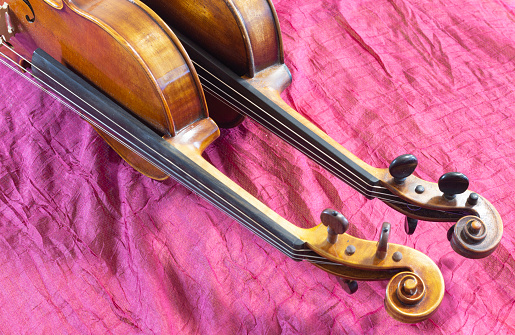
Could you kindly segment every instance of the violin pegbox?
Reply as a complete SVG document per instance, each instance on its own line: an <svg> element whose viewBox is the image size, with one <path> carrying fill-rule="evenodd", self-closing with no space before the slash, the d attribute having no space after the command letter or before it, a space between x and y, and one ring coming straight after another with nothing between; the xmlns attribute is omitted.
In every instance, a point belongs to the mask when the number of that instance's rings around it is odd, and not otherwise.
<svg viewBox="0 0 515 335"><path fill-rule="evenodd" d="M463 173L455 172L444 173L436 184L417 177L413 173L418 163L414 155L401 155L393 160L388 169L381 170L383 175L380 179L388 190L400 198L406 200L407 204L386 203L407 215L404 224L405 231L409 235L413 234L417 226L419 220L449 222L460 222L449 229L447 236L453 249L459 254L468 258L482 258L491 254L498 247L503 231L502 220L494 207L484 198L469 190L469 180ZM437 218L431 214L435 211L439 211L441 217Z"/></svg>
<svg viewBox="0 0 515 335"><path fill-rule="evenodd" d="M353 293L357 291L358 285L357 281L388 280L387 288L384 302L386 310L391 316L397 320L410 323L419 322L428 318L434 313L442 301L445 289L443 277L437 265L426 255L414 249L388 242L391 231L391 225L385 221L382 225L378 240L366 240L354 237L346 233L349 223L338 211L327 209L321 213L321 224L304 231L300 238L304 241L306 246L316 253L321 258L313 257L311 260L314 265L339 277L339 283L347 293ZM478 224L470 222L471 229L481 230Z"/></svg>

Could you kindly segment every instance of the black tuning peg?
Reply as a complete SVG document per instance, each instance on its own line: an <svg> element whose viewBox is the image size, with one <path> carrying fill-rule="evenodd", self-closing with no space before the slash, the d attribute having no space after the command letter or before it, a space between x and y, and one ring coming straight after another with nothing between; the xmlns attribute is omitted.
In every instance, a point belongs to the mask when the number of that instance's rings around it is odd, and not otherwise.
<svg viewBox="0 0 515 335"><path fill-rule="evenodd" d="M460 194L464 192L468 189L469 184L469 180L464 174L457 172L450 172L441 176L438 182L438 185L441 192L443 192L444 197L448 200L454 199L456 194Z"/></svg>
<svg viewBox="0 0 515 335"><path fill-rule="evenodd" d="M358 283L354 280L345 279L340 277L338 277L338 281L342 287L348 294L352 294L356 292L358 289Z"/></svg>
<svg viewBox="0 0 515 335"><path fill-rule="evenodd" d="M414 233L417 227L418 223L418 219L411 218L409 217L405 217L405 230L406 234L411 235Z"/></svg>
<svg viewBox="0 0 515 335"><path fill-rule="evenodd" d="M405 181L405 179L413 173L416 168L418 164L418 160L414 155L410 154L406 154L399 156L393 160L389 167L389 173L393 176L396 183L401 184Z"/></svg>
<svg viewBox="0 0 515 335"><path fill-rule="evenodd" d="M328 227L328 234L327 241L332 244L336 243L337 236L346 232L349 227L349 223L347 219L340 213L334 210L330 209L326 209L320 214L321 221L324 225Z"/></svg>

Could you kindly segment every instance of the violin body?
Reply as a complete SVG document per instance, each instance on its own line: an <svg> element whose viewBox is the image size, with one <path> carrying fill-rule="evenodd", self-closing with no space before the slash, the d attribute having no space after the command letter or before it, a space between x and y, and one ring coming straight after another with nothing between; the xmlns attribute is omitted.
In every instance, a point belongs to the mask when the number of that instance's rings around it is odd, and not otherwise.
<svg viewBox="0 0 515 335"><path fill-rule="evenodd" d="M43 49L54 58L71 69L126 109L130 111L152 129L162 136L173 136L178 132L197 120L207 118L207 109L200 84L190 61L176 37L157 15L141 3L122 0L106 1L47 1L39 0L30 2L32 9L23 1L7 1L12 12L11 19L18 32L9 42L24 59L31 61L32 53L38 48ZM163 173L136 156L124 146L115 141L101 130L96 129L101 135L121 156L143 174L158 179L167 178ZM124 17L130 17L132 21L118 20L113 11ZM17 62L21 62L20 56L12 54L12 58ZM155 48L148 48L149 40ZM29 21L26 16L34 20Z"/></svg>
<svg viewBox="0 0 515 335"><path fill-rule="evenodd" d="M235 252L227 253L221 258L211 258L206 262L201 253L206 253L206 259L209 252L219 247L217 242L221 241L221 245L228 244L234 244L234 240L230 240L231 236L230 235L231 231L226 229L225 224L219 225L221 229L213 232L208 231L202 227L204 217L196 211L189 208L181 208L177 209L175 208L176 204L174 203L168 202L164 207L162 202L160 205L155 205L151 208L155 211L148 211L149 214L145 214L139 217L138 213L130 212L133 208L129 208L127 217L123 216L123 223L115 222L114 218L111 222L110 217L106 219L102 218L98 220L93 220L95 224L105 224L105 230L94 231L92 239L88 238L84 239L84 233L73 234L77 230L74 226L70 231L73 238L74 245L85 245L88 247L100 240L97 245L94 246L93 251L102 257L101 261L105 260L113 267L104 272L108 272L112 269L114 274L118 270L121 278L123 276L131 277L134 273L127 268L132 267L134 259L131 254L131 259L127 262L129 266L124 268L117 263L116 254L120 249L113 248L114 252L109 249L109 242L117 247L119 245L108 240L111 235L115 236L114 238L118 243L118 236L123 235L127 227L131 228L136 226L141 227L141 230L136 230L136 234L127 234L121 239L124 248L130 249L134 253L141 252L142 263L149 262L148 268L153 270L148 272L152 275L156 275L157 281L156 279L157 285L151 284L152 289L157 287L163 291L172 293L166 295L165 299L159 301L156 305L161 304L161 306L167 306L167 303L176 308L171 312L162 314L160 309L156 314L165 315L167 320L173 320L169 323L175 323L174 315L181 315L180 311L185 311L182 316L182 322L177 328L184 330L189 328L183 324L187 324L192 329L198 330L199 329L196 324L191 325L191 319L189 306L188 304L193 300L187 295L191 296L189 292L185 293L186 298L184 298L185 303L175 303L174 296L181 296L181 288L175 283L180 282L185 284L192 283L199 287L198 292L200 292L196 301L191 304L192 308L196 310L200 310L207 305L204 303L210 304L215 307L211 309L216 314L219 319L212 322L218 326L222 323L218 322L221 318L232 318L232 312L237 311L245 310L245 308L239 308L249 302L252 303L246 306L251 313L255 312L254 306L259 304L252 304L256 300L257 294L261 292L259 287L255 290L251 287L245 287L243 293L238 289L242 288L239 286L241 281L245 281L252 285L256 284L260 286L269 279L268 275L270 270L271 275L276 277L270 281L277 285L276 279L283 273L278 269L276 270L272 268L285 260L281 259L277 260L277 255L271 254L269 255L268 249L264 248L259 244L257 244L259 249L264 249L263 253L271 257L269 258L274 260L270 262L261 262L254 260L249 263L260 266L260 268L250 270L250 272L246 269L243 271L239 271L242 269L241 264L236 262L246 262L246 249L250 249L250 247L241 245L243 246L239 249L240 253ZM357 314L358 319L364 317L359 321L353 320L349 321L345 319L341 319L352 313L348 313L349 309L352 309L356 303L361 304L356 299L344 297L340 298L341 291L339 287L332 286L335 282L320 271L317 270L310 273L309 280L304 281L302 276L306 274L297 269L305 270L310 268L303 264L291 263L294 265L285 265L289 267L284 271L290 276L284 276L287 280L281 282L286 288L286 295L283 291L283 287L281 287L277 290L263 291L265 296L268 292L271 303L277 303L280 307L275 309L271 318L276 318L282 322L283 318L279 315L285 314L288 319L287 323L293 318L289 315L300 312L299 315L299 319L305 319L306 312L296 310L298 306L304 302L311 301L314 303L310 306L315 306L320 309L314 309L307 312L308 315L322 315L321 322L323 325L327 325L327 329L331 329L335 324L335 321L339 323L341 321L341 329L344 329L351 324L354 324L362 328L364 323L370 324L370 327L374 327L380 323L384 326L385 323L382 322L383 318L375 315L379 313L385 313L378 310L372 313L361 314ZM345 239L339 238L336 246L329 245L326 238L327 233L325 227L316 227L317 236L316 239L310 237L309 234L304 232L302 237L315 249L317 249L320 254L324 254L328 260L331 260L335 262L341 261L340 257L347 251L346 246L342 240L351 240L353 244L358 245L358 252L351 257L354 262L351 266L346 267L343 269L336 264L331 263L326 265L322 264L317 264L324 270L337 275L361 280L372 280L370 273L375 271L376 279L390 279L394 272L398 272L398 267L401 266L408 271L412 271L420 277L428 289L427 294L433 297L432 305L436 307L442 297L444 288L442 284L441 285L442 279L438 274L437 267L428 260L428 258L416 253L412 254L409 248L401 248L400 246L390 245L389 251L385 251L382 247L380 251L382 255L391 251L391 249L401 251L404 256L400 264L388 255L386 257L383 261L378 260L376 256L374 256L375 252L375 243L370 243L361 245L362 241L356 240L345 234ZM102 300L102 294L107 297L106 301L112 301L112 305L106 306L108 311L110 306L112 311L118 316L122 324L129 324L139 330L140 329L146 330L150 328L145 324L141 327L140 319L139 319L133 315L137 314L132 312L141 305L135 307L131 306L127 309L127 304L120 304L120 301L124 302L124 297L132 298L131 292L121 290L114 292L111 296L112 288L105 285L107 288L105 291L103 287L98 291L101 292L98 300ZM36 43L31 35L26 32L30 30L30 24L36 23L37 21L30 23L24 22L17 25L27 30L21 31L14 37L10 41L11 44L15 45L19 51L22 45L28 51L23 53L26 58L32 54L29 52L39 45L43 47L52 54L52 57L58 59L76 72L80 72L81 71L76 69L80 68L81 60L75 62L73 67L66 63L69 61L60 56L60 51L56 52L51 47L50 49L51 44L45 46L43 41ZM425 235L426 239L417 239L417 243L421 250L426 250L430 254L434 255L433 253L436 248L440 250L442 254L445 253L444 258L440 261L440 265L444 267L447 275L448 273L448 269L452 270L458 267L462 266L463 262L456 262L453 254L446 252L448 248L443 245L440 249L440 245L433 244L432 243L432 239L428 239ZM212 295L210 288L211 283L218 283L224 286L223 289L235 291L240 295L234 304L234 299L230 301L236 307L233 309L227 307L228 305L223 303L230 300L224 300L222 293L220 297ZM237 277L238 279L233 282L224 280L226 273L219 274L219 273L212 271L216 274L209 277L210 269L210 265L214 264L217 262L224 263L224 265L228 264L227 268L231 267L230 271L238 272L244 272L241 276ZM465 283L459 282L451 277L450 281L455 283L446 290L446 301L460 301L459 297L460 295L465 297L469 296L469 292L463 293L456 293L461 289L457 286L468 286L465 284L471 284L465 281ZM98 3L90 3L89 5L85 5L81 10L77 10L67 3L62 5L66 8L61 13L69 15L72 17L72 15L78 14L79 18L77 19L85 18L85 14L82 12L87 12L93 8ZM178 247L179 244L184 243L178 236L181 234L185 234L192 239L190 245L195 254L190 258L186 257L181 253L187 253ZM178 149L182 146L180 138L190 127L194 127L196 123L195 117L191 117L191 124L175 132L176 141L172 141ZM58 271L62 266L64 264L66 270L66 265L80 263L80 258L72 254L72 257L69 257L69 263L65 263L63 262L61 257L51 264L57 264L53 267ZM474 276L469 278L471 283L475 281L477 285L470 285L474 288L481 291L488 290L480 286L481 281L480 272L475 268L473 272ZM151 121L145 121L145 124L150 127L161 137L170 138L173 132L168 127L168 130L163 130L159 131L156 125L152 126ZM361 225L359 233L371 236L378 222L377 217L376 217L372 225ZM31 11L26 9L29 7L23 6L18 6L20 10L16 10L16 19L19 21L25 19L25 15L32 17ZM165 183L161 185L158 185L160 190L166 190L159 195L166 194L160 199L166 199L171 192L169 192L169 185L176 185L172 183ZM445 318L452 318L446 314L453 314L444 312L436 315L434 323L440 326ZM185 213L191 214L192 220L188 222L175 218L181 217L175 213L182 210ZM293 299L299 298L296 300L290 300L290 304L282 297L286 298L289 293L288 286L289 284L295 293L300 292L296 298L294 295ZM395 292L396 285L388 285L387 295L391 296L390 300L395 300L398 295ZM336 199L340 201L339 194L335 192L333 193L330 192L333 186L326 183L324 187L324 191L328 191L327 195L332 197L336 194ZM373 301L377 302L378 298L377 299L378 294L369 295L370 298L364 304L366 309ZM35 226L39 231L44 225L39 222L35 223L37 219L32 219L35 220L26 225L30 228ZM427 268L432 270L431 276L426 276L424 271L421 271L422 267L421 264L425 262ZM266 68L254 74L254 78L259 78L260 76L269 73ZM447 204L439 197L434 197L434 201L433 204L442 205ZM43 5L48 5L53 12L50 13L57 13L63 8L56 8L47 2ZM384 286L376 285L374 288L373 284L371 287L376 293L384 290ZM35 18L37 19L42 11L42 6L38 9L36 5L34 5L35 13ZM190 272L192 263L196 265L195 270L206 271L199 274ZM488 266L491 268L492 263L468 262L464 265L471 264L486 264L485 270ZM66 222L64 229L68 224L73 226L75 224L75 217L72 215L69 222ZM122 235L118 231L111 233L110 229L111 225L115 226L122 231ZM54 32L48 29L47 30L47 34L50 39L52 34L59 35L59 32ZM126 202L130 205L126 207L132 207L138 200L130 199L131 200ZM422 320L417 318L407 318L403 321L413 322ZM396 313L395 309L391 305L387 305L387 308L390 313ZM119 99L118 104L123 105L125 109L129 109L124 104L127 102L123 99ZM84 271L77 275L79 284L83 282L82 278ZM387 264L387 268L377 267L377 264L382 262ZM233 327L228 328L235 331L238 329L241 330L239 323ZM260 319L268 319L268 314L257 313L265 317L259 317L258 323ZM183 191L179 186L179 192L181 195L188 194L187 190ZM77 225L78 229L87 225L80 221ZM424 314L423 318L428 317L434 310L434 308L429 310L429 313ZM99 83L94 83L93 80L88 78L89 83L93 83L96 87L100 87ZM348 305L346 312L340 312L343 305ZM353 208L348 204L354 199L348 199L349 203L346 203L344 206L348 208ZM146 70L137 72L140 76L145 73L150 73ZM106 281L99 280L99 285L97 286L104 286ZM52 44L57 45L55 49L60 50L59 42L55 42ZM117 65L117 69L124 69L126 65ZM328 299L325 301L319 301L320 295ZM162 83L163 81L154 80L156 81L148 80L152 83ZM183 62L178 65L188 64L188 61L183 58ZM202 114L199 119L202 120L209 120ZM167 210L167 214L158 218L163 213L162 209ZM54 216L47 221L57 222L60 220L54 220ZM384 240L381 238L379 245L384 246ZM132 188L129 197L132 197L135 193ZM131 57L135 57L133 52L127 52ZM363 252L361 246L366 247L367 252ZM98 49L99 45L92 43L89 44L94 46ZM150 186L155 186L158 184L149 182ZM439 227L436 227L435 231L444 230ZM469 313L469 305L467 304L466 313ZM171 67L166 70L169 72L174 70ZM136 300L141 297L138 293L134 295L137 296ZM154 94L160 91L151 91L150 94ZM366 213L361 216L362 218L370 214ZM428 248L426 241L432 244ZM447 309L447 311L457 306L452 306ZM412 239L406 244L414 243ZM242 74L243 77L248 77L248 74ZM5 174L4 178L8 178L9 174ZM197 199L194 195L192 202L193 202ZM301 213L305 213L308 212L301 209ZM90 263L94 264L98 260L94 260ZM136 290L140 290L141 286L137 286ZM49 304L54 302L48 298ZM299 272L292 272L291 269L294 269ZM82 238L84 242L82 242L77 238ZM104 242L106 242L106 249L104 249ZM365 265L365 269L358 267ZM255 276L256 272L260 274L260 276ZM41 292L46 292L46 290L42 288ZM54 24L49 21L45 24ZM26 34L25 39L20 37ZM492 308L493 312L495 315L495 309L496 308ZM338 300L333 300L336 295ZM379 216L376 210L375 212L376 216ZM63 227L59 226L57 230L59 230ZM208 236L208 238L204 238L204 234ZM9 253L7 256L9 261L10 256ZM249 316L251 314L246 313L245 316ZM251 325L248 329L254 329ZM283 70L282 74L288 73ZM171 300L174 302L165 301L163 300ZM409 179L408 185L412 183ZM458 198L460 202L464 199ZM109 236L105 239L103 235ZM250 253L253 258L255 254ZM420 258L425 261L421 263ZM50 316L49 312L44 314ZM82 27L88 26L85 23ZM324 292L319 291L320 287ZM14 1L12 1L13 7L14 9ZM162 115L167 115L164 111ZM164 125L162 129L167 129ZM137 181L141 181L145 179L143 178ZM131 223L135 224L131 227L130 227ZM22 235L22 239L24 239L25 235ZM152 262L152 258L155 258L154 262ZM148 294L146 296L152 296L154 295ZM90 58L95 56L88 55ZM415 194L412 196L416 197L418 195ZM337 206L341 207L340 202ZM27 223L23 222L20 226ZM262 296L258 297L261 301ZM151 329L154 330L158 328L156 327ZM335 332L334 327L331 331ZM271 68L276 67L273 64ZM314 204L312 208L317 207ZM191 227L193 226L197 227L196 229ZM25 232L25 231L22 226L22 231ZM431 237L437 234L433 233ZM164 333L173 333L168 331ZM95 20L90 20L90 22L96 21ZM268 269L269 265L272 270ZM127 281L128 285L132 284ZM62 29L62 27L58 27L58 29ZM92 65L96 66L99 64L94 64ZM144 65L142 69L146 69ZM180 140L176 140L178 136ZM116 210L112 212L116 214ZM212 215L213 219L216 215ZM235 231L239 231L237 227ZM502 253L506 253L504 249ZM277 272L278 276L274 276ZM300 280L296 280L299 276ZM367 290L371 289L367 286ZM305 288L309 286L309 290ZM280 294L276 294L279 290ZM108 295L104 293L108 291ZM338 310L338 314L334 312ZM373 322L377 320L377 324ZM326 329L321 327L318 329ZM103 89L104 93L107 90ZM58 224L53 225L58 227ZM360 299L363 295L357 298ZM55 17L60 16L56 14ZM104 26L103 24L97 26ZM27 29L25 25L29 26ZM187 142L185 139L183 143ZM241 257L234 257L237 255ZM76 4L75 1L72 5ZM216 217L213 221L217 220ZM249 323L252 324L253 320ZM137 19L141 19L138 16ZM66 38L70 38L68 35ZM68 40L66 43L70 43ZM123 60L125 63L127 60ZM148 94L146 91L144 94ZM139 184L137 182L133 184ZM136 205L135 208L139 208ZM130 221L134 219L134 222ZM241 243L239 240L237 243ZM500 273L503 270L499 270ZM321 277L317 277L320 275L321 273ZM220 280L222 277L222 283ZM467 287L463 291L469 288ZM291 303L293 301L297 303ZM167 308L163 308L164 311ZM469 318L472 320L475 318ZM95 318L95 324L97 321ZM302 327L297 329L303 329ZM82 35L83 31L80 32ZM159 218L156 220L152 219ZM77 31L74 30L73 33ZM373 205L368 205L369 207ZM495 265L495 260L493 264ZM148 280L153 280L153 278ZM139 257L140 255L135 256Z"/></svg>
<svg viewBox="0 0 515 335"><path fill-rule="evenodd" d="M207 0L191 1L169 0L145 0L144 2L165 20L175 27L179 28L182 33L191 38L195 38L204 49L216 57L234 71L237 75L252 77L258 72L283 61L282 39L274 7L271 3L265 0L252 0L248 1L232 0Z"/></svg>
<svg viewBox="0 0 515 335"><path fill-rule="evenodd" d="M284 63L284 55L280 28L275 9L271 1L261 0L242 1L238 0L206 0L192 1L170 0L143 0L146 4L159 14L164 20L183 34L194 41L238 75L248 78L252 78L260 72L264 73L271 68ZM220 127L227 128L236 126L243 120L244 116L230 104L225 102L207 89L205 93L211 116ZM275 72L270 80L262 80L269 86L281 84L279 93L287 87L291 81L291 76L286 67L278 76Z"/></svg>

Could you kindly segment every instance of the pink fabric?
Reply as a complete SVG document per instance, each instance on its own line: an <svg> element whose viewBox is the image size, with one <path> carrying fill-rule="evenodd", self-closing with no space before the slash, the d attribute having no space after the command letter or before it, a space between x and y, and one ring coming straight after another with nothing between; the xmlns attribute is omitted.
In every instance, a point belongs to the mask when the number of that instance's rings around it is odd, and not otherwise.
<svg viewBox="0 0 515 335"><path fill-rule="evenodd" d="M428 254L441 269L447 287L440 309L427 321L409 326L390 319L383 306L386 282L362 282L356 294L348 296L334 277L305 262L295 263L173 180L158 183L141 175L124 163L84 121L1 65L0 137L0 332L8 334L233 334L426 333L503 334L515 332L514 223L513 179L515 172L515 119L513 115L515 72L515 6L507 1L400 1L274 0L283 33L286 62L293 74L293 84L283 95L286 101L345 147L373 166L384 167L398 155L411 152L419 158L418 176L435 182L443 173L458 170L471 178L471 188L491 201L505 220L503 241L496 252L486 259L468 260L454 253L445 237L449 224L421 222L414 236L404 234L402 216L377 200L369 201L251 121L222 132L221 138L206 150L206 157L219 169L286 218L304 228L315 225L324 207L339 209L351 221L350 233L361 238L377 239L382 221L392 222L391 242L407 245Z"/></svg>

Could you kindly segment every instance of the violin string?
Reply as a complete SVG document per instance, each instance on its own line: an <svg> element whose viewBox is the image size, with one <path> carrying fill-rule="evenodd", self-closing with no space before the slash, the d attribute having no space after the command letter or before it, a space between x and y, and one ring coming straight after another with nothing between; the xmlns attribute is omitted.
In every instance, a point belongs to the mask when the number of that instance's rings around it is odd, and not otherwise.
<svg viewBox="0 0 515 335"><path fill-rule="evenodd" d="M259 229L255 230L253 226L249 226L248 219L273 236L268 230L260 225L240 210L215 193L208 189L210 191L221 200L225 202L226 206L220 204L208 194L194 185L183 180L182 183L184 185L205 198L221 210L225 212L261 238L289 257L295 260L306 260L314 263L336 265L341 266L345 265L328 260L324 257L319 256L310 249L295 249L283 241L279 240L284 245L281 245L270 239L268 235L263 235ZM127 144L132 141L120 134L114 135L115 131L112 129L108 131L90 118L69 105L57 97L56 95L52 94L53 97L87 120L89 122L105 132L110 134L113 138L129 149L133 151L154 166L160 168L143 156L132 147ZM44 91L50 94L50 92L29 78L16 71L24 78L28 80ZM184 170L167 160L169 164L173 165L183 173L188 174ZM67 100L81 110L82 108L63 96L63 98ZM56 81L43 71L39 69L40 72L52 80ZM177 176L173 176L170 172L165 171L168 175L174 179L178 179ZM33 66L27 59L18 54L18 56ZM241 216L237 214L234 209L247 218L246 220ZM68 91L87 104L86 102L69 90ZM193 180L200 184L193 176L187 175ZM306 251L312 255L301 254L302 251ZM11 60L16 65L23 69L23 67ZM157 154L166 160L166 158L161 155L157 152L154 152ZM57 82L55 82L65 89L68 89ZM11 59L1 52L0 53L10 60ZM16 50L10 49L16 54ZM58 91L54 91L59 95L61 95ZM100 111L96 110L96 112L102 114ZM233 207L231 211L229 207ZM90 107L94 109L92 105ZM40 79L36 77L35 79Z"/></svg>
<svg viewBox="0 0 515 335"><path fill-rule="evenodd" d="M266 115L275 122L282 125L285 129L289 128L285 125L273 115L267 112L267 111L256 104L247 97L237 91L208 70L204 67L192 60L193 64L207 73L212 77L218 80L219 83L244 99L249 103L252 104L255 109ZM267 123L272 128L276 129L275 134L285 140L289 138L291 142L296 142L297 147L297 148L301 147L306 151L317 157L316 153L297 142L289 135L285 133L262 117L259 113L255 113L248 107L236 101L240 105L247 110L251 112L254 117L261 119L263 123ZM318 148L311 142L305 142L313 148L331 160L338 165L349 174L353 176L367 186L381 190L388 191L385 187L368 183L359 176L337 161ZM227 93L216 84L213 83L206 78L199 76L201 79L217 88L226 95L230 97ZM218 97L224 101L229 101L225 97L220 96ZM242 113L247 115L249 114L238 108ZM327 166L331 163L326 162ZM321 157L320 160L325 161Z"/></svg>
<svg viewBox="0 0 515 335"><path fill-rule="evenodd" d="M234 99L221 88L207 79L207 78L197 74L203 81L211 85L215 88L219 90L218 93L206 85L202 83L204 90L209 91L214 97L236 109L245 115L250 115L244 111L232 102L233 101L251 113L256 118L261 119L263 123L267 123L269 128L275 128L276 131L271 131L276 135L290 144L300 151L303 152L299 147L303 147L305 151L320 159L317 163L333 174L352 186L359 188L368 195L374 195L375 198L393 204L406 206L412 211L416 211L415 207L420 208L398 197L397 195L391 194L389 190L383 186L375 185L368 183L345 166L340 163L315 146L315 145L308 141L307 143L316 150L330 159L348 173L359 179L358 183L350 177L347 176L338 169L334 169L333 166L318 155L304 146L289 135L278 128L273 124L269 122L258 113L254 113L250 108ZM208 70L192 60L193 64L201 69L217 80L223 85L253 105L256 109L265 114L288 129L289 128L271 114L237 91ZM359 182L360 181L370 187L375 188L381 191L372 191L365 188ZM455 212L435 209L430 210L441 213L449 213L453 214ZM219 94L221 92L231 99L227 99ZM388 198L384 196L390 196L393 198ZM387 194L380 192L389 192ZM288 142L287 138L291 139Z"/></svg>
<svg viewBox="0 0 515 335"><path fill-rule="evenodd" d="M344 265L335 262L329 261L325 258L318 255L310 249L294 249L289 245L285 244L284 241L279 240L283 245L279 244L268 236L261 233L263 229L269 233L269 231L247 216L247 220L246 220L236 213L227 207L220 204L217 205L216 201L206 193L199 189L193 185L185 185L186 187L203 196L221 210L234 218L252 232L282 252L287 256L295 260L306 260L314 263L344 266ZM55 99L63 103L73 111L80 115L92 124L107 133L113 134L113 131L106 131L105 127L100 126L97 121L96 123L88 117L66 103L53 94L52 95ZM249 219L261 227L262 230L256 229L247 222L248 218ZM38 87L50 94L50 92L31 80L17 71L23 77L32 82ZM113 137L134 152L134 149L123 142L129 142L126 138L122 142L114 136ZM246 215L230 204L226 202L226 205L229 205L242 214L246 216ZM141 156L136 150L135 153L148 161L146 157ZM305 254L301 254L304 250L312 255ZM40 70L43 74L52 79L49 75ZM79 109L81 108L71 101L69 101ZM21 68L22 67L14 62L12 62ZM167 174L173 178L171 174L167 172ZM155 166L151 161L148 162ZM25 59L29 64L31 63ZM184 180L182 183L186 184ZM20 54L19 57L23 58ZM59 95L61 94L56 91ZM64 98L68 100L65 96ZM271 235L275 237L272 233ZM192 177L193 180L196 180Z"/></svg>
<svg viewBox="0 0 515 335"><path fill-rule="evenodd" d="M346 175L341 173L339 169L334 169L332 165L322 159L316 162L322 166L327 170L339 178L358 189L361 189L363 194L374 195L374 197L383 201L395 204L403 205L407 206L411 204L401 199L395 195L382 193L378 191L371 191L366 189L365 187ZM243 114L249 115L243 111L229 100L220 95L208 86L203 86L204 90L208 91L213 94L214 97L238 110ZM276 132L272 132L282 139L288 142L287 137L291 140L290 144L302 152L298 145L294 144L295 140L288 135L276 127ZM386 192L390 192L385 187L370 185ZM313 156L320 157L315 153L304 147L306 151L310 152ZM351 173L346 167L335 161L338 164L344 169ZM215 86L214 84L213 84L203 77L199 76L205 81ZM275 127L274 125L269 123L269 127ZM241 105L243 107L250 111L248 107ZM256 107L263 111L259 106L255 105ZM391 196L392 198L385 197L385 195ZM255 114L256 117L259 117L259 114ZM267 122L264 118L262 122ZM319 150L321 153L325 153L323 151ZM220 91L225 93L221 88ZM282 137L280 133L284 135Z"/></svg>
<svg viewBox="0 0 515 335"><path fill-rule="evenodd" d="M316 153L311 151L297 142L291 137L272 124L267 122L264 118L262 123L267 123L268 127L277 129L271 132L288 143L301 152L308 152L313 156L311 157L319 158L318 160L314 159L314 161L339 178L355 188L360 192L368 195L375 194L378 199L377 195L382 193L375 191L371 191L357 181L346 175L342 174L340 170L336 169L331 165L322 159ZM240 106L246 108L248 112L243 111L241 108L222 96L217 92L205 84L204 82L210 83L205 77L199 76L203 81L203 89L208 92L209 92L216 98L223 103L228 105L237 110L242 114L248 116L252 111L247 107L243 105ZM256 113L253 117L260 118L259 114ZM387 199L392 201L396 201L392 199ZM220 91L225 93L222 89ZM305 150L301 149L302 146ZM290 141L287 141L289 137ZM393 194L392 197L396 197ZM385 192L386 188L384 188Z"/></svg>
<svg viewBox="0 0 515 335"><path fill-rule="evenodd" d="M134 152L154 166L159 167L128 145L127 143L135 144L127 138L105 125L103 126L99 124L100 120L95 121L83 113L79 112L76 108L83 110L85 112L82 108L51 87L48 87L55 92L55 94L30 78L24 75L18 70L0 59L0 61L27 80L40 89L50 95L55 99L85 119L96 127L109 134L123 145ZM314 263L344 266L345 265L330 261L325 258L315 254L311 249L294 249L283 241L278 240L285 245L280 245L275 241L271 240L268 235L263 235L259 228L254 229L254 227L243 224L245 226L255 234L294 260L306 260ZM215 199L190 183L186 187L204 197L211 203L215 202L215 206L229 215L236 218L238 222L247 222L241 216L225 207L216 206ZM213 192L212 193L216 196L227 203L231 207L245 216L247 215ZM250 220L273 236L269 231L247 216L248 220ZM41 73L53 80L48 74L38 68ZM13 64L22 69L25 70L22 66L11 60ZM304 251L313 253L313 255L299 254ZM19 55L17 55L29 63L35 67L31 62ZM180 167L176 166L173 162L166 160L171 164L180 170ZM164 170L166 174L175 179L177 178ZM0 51L1 54L10 60L7 56ZM196 180L193 176L188 175L191 179ZM72 91L68 91L79 99ZM42 81L38 78L34 77L35 80ZM102 112L95 109L98 114ZM182 170L183 173L187 174L186 171ZM67 88L58 83L65 89ZM61 100L63 97L66 101ZM74 107L69 104L70 102ZM88 103L81 99L85 103ZM91 105L90 107L94 109Z"/></svg>
<svg viewBox="0 0 515 335"><path fill-rule="evenodd" d="M401 199L397 196L392 194L386 194L392 196L394 199L384 197L385 194L375 191L370 191L366 190L363 186L359 184L355 184L355 181L353 179L349 179L346 175L339 173L342 171L335 169L330 165L326 165L324 161L318 163L327 170L333 174L349 184L353 185L357 188L361 188L365 193L370 194L375 194L374 197L385 202L393 204L406 206L413 207L417 207L410 210L416 211L418 207L413 205ZM216 92L209 87L203 84L203 89L212 93L215 98L219 99L222 103L227 104L232 107L241 112L241 114L246 114L237 106L230 101L221 96ZM286 141L280 134L274 133L275 134L282 139ZM294 147L301 151L295 144L289 143ZM240 105L248 110L250 110L247 106ZM434 210L443 213L447 213L446 211ZM206 78L200 77L205 81L209 82ZM386 188L382 187L385 191L389 192ZM220 91L225 93L222 89ZM277 131L281 132L278 128ZM346 169L342 164L341 166Z"/></svg>

